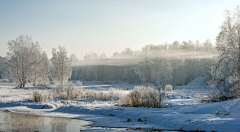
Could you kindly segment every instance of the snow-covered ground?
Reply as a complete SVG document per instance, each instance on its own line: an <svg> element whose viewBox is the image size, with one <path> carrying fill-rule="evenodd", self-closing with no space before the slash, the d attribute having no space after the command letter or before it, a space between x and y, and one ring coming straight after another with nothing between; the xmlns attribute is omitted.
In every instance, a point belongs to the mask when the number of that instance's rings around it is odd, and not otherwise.
<svg viewBox="0 0 240 132"><path fill-rule="evenodd" d="M173 92L168 92L166 97L168 105L164 108L125 107L117 105L119 101L104 101L88 99L74 100L61 100L46 102L44 103L32 102L34 89L41 89L46 92L52 89L52 87L33 87L30 85L23 89L15 88L15 85L11 83L0 83L0 111L22 112L37 115L62 117L80 119L96 122L92 126L122 127L129 128L150 128L172 130L217 131L240 131L240 100L238 99L222 102L203 104L199 104L197 100L200 98L205 98L209 91L206 86L201 86L193 82L190 85L177 87ZM122 89L128 91L128 89L133 89L135 85L124 83L105 84L100 82L83 82L84 89L89 89L101 91L106 91L112 87Z"/></svg>

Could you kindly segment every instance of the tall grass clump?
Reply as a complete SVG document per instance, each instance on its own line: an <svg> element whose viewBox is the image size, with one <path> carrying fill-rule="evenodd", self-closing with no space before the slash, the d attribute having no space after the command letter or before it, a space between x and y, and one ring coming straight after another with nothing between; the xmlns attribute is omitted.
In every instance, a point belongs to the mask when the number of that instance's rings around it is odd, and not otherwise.
<svg viewBox="0 0 240 132"><path fill-rule="evenodd" d="M125 106L128 107L147 107L160 108L165 106L165 92L158 90L153 87L137 86L130 92L130 93L125 96L121 97L120 100L120 104Z"/></svg>

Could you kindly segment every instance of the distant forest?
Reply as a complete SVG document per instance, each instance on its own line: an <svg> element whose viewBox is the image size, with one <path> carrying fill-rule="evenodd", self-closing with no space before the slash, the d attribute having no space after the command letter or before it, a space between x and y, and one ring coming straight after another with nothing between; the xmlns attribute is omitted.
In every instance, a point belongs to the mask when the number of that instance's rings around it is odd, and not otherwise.
<svg viewBox="0 0 240 132"><path fill-rule="evenodd" d="M200 44L198 40L194 42L190 40L188 42L184 41L180 43L179 41L175 41L170 44L167 43L159 45L147 45L143 47L141 51L133 51L132 49L128 48L121 52L114 52L111 57L107 57L104 53L99 55L95 53L86 54L83 61L79 61L76 59L73 63L73 71L71 79L75 80L98 81L108 82L115 81L119 82L120 81L132 83L150 83L159 86L163 86L169 84L176 86L177 85L186 85L195 78L200 76L205 78L205 85L211 77L210 72L210 67L214 62L215 48L212 42L209 39L204 42Z"/></svg>
<svg viewBox="0 0 240 132"><path fill-rule="evenodd" d="M75 55L71 55L72 60L72 71L71 80L99 81L108 82L106 83L115 82L144 83L148 83L159 86L163 86L169 84L176 86L177 85L186 85L195 78L200 76L205 78L206 82L211 79L210 67L214 62L213 58L215 50L213 43L209 39L204 42L200 44L198 40L194 42L190 40L181 42L175 41L170 44L167 43L159 45L148 45L144 46L141 50L137 51L133 51L132 49L128 48L121 52L114 52L111 57L107 57L104 53L99 55L96 53L90 53L85 55L83 61L80 61ZM0 57L0 74L8 74L9 72L7 59L3 57Z"/></svg>

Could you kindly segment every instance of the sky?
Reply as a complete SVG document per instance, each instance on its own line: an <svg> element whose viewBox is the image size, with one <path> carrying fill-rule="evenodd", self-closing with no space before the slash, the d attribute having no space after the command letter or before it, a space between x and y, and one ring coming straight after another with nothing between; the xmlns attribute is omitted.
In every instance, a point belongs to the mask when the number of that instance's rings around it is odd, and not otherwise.
<svg viewBox="0 0 240 132"><path fill-rule="evenodd" d="M60 45L65 47L69 54L74 54L81 59L87 53L95 52L99 54L104 53L109 57L116 51L120 52L129 47L134 50L139 50L144 46L148 44L161 44L166 42L170 43L175 40L184 41L199 39L201 43L208 38L214 42L215 39L225 18L225 9L233 10L239 4L239 0L0 0L0 56L5 56L8 48L7 44L9 40L14 40L20 35L30 35L34 41L38 41L43 51L46 51L50 58L52 49L56 48Z"/></svg>

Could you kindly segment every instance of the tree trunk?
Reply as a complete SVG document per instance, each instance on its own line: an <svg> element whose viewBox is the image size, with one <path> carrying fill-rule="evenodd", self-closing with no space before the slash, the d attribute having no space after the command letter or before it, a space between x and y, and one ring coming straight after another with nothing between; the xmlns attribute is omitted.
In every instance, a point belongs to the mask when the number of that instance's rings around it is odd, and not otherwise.
<svg viewBox="0 0 240 132"><path fill-rule="evenodd" d="M240 74L240 37L238 37L238 74ZM238 29L238 36L240 36L240 29Z"/></svg>

